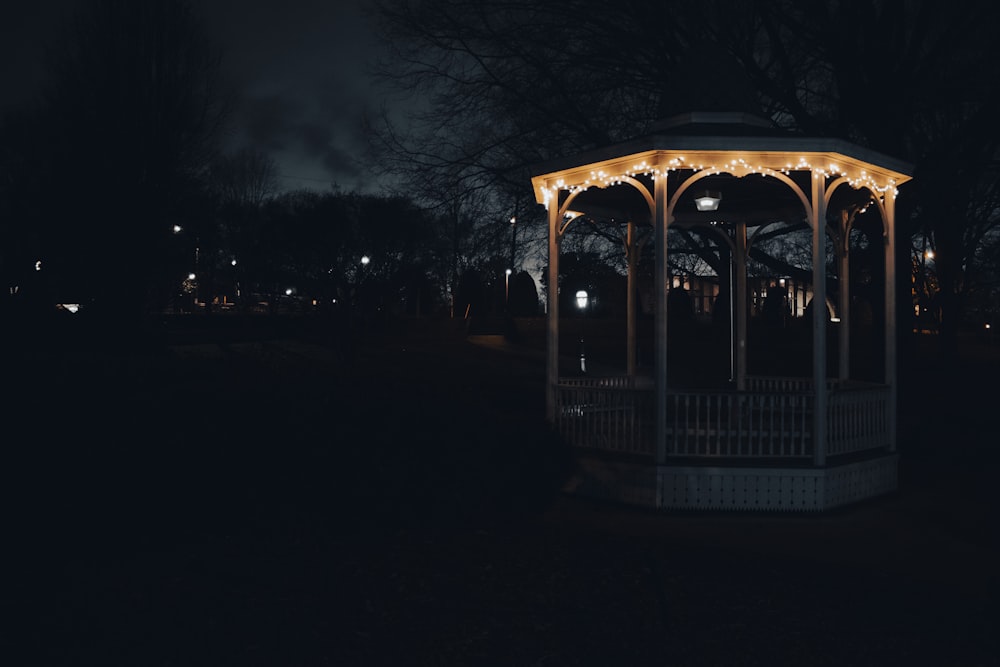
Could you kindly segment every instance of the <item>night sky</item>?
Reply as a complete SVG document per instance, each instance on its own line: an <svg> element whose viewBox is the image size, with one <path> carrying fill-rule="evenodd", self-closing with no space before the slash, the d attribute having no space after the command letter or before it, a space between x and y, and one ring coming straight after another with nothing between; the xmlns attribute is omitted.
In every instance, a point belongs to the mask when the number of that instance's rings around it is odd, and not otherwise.
<svg viewBox="0 0 1000 667"><path fill-rule="evenodd" d="M360 0L325 1L321 0L195 0L194 7L203 14L206 31L223 53L224 74L237 91L238 103L227 147L253 146L265 151L278 162L281 188L326 190L334 183L346 190L376 190L365 164L362 121L366 108L375 112L387 101L368 74L369 65L378 53L373 31L359 9ZM0 25L0 77L3 106L23 103L37 91L45 43L54 35L53 27L69 17L81 0L38 0L6 7Z"/></svg>

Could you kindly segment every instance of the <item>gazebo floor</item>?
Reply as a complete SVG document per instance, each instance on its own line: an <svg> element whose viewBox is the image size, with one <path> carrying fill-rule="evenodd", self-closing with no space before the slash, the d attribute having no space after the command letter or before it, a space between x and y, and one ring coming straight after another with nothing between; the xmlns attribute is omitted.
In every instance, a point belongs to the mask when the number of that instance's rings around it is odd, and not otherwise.
<svg viewBox="0 0 1000 667"><path fill-rule="evenodd" d="M861 457L831 461L821 467L774 461L747 462L728 460L711 461L673 460L663 465L638 457L579 451L575 473L563 488L568 493L664 510L760 511L767 512L809 512L824 511L887 494L896 490L898 482L898 454L880 451Z"/></svg>

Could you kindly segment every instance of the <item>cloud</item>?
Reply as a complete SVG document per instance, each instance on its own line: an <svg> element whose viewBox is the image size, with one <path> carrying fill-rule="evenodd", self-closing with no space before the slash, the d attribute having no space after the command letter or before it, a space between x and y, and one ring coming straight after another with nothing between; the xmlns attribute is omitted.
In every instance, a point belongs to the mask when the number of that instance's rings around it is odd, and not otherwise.
<svg viewBox="0 0 1000 667"><path fill-rule="evenodd" d="M230 148L249 146L271 154L290 183L314 188L333 181L347 188L360 187L372 179L365 173L363 120L365 109L379 107L381 93L368 75L368 64L377 53L373 35L354 2L331 3L320 0L301 0L276 8L272 5L254 3L246 6L237 0L203 0L211 30L225 45L225 64L233 84L239 87L241 96L234 120Z"/></svg>
<svg viewBox="0 0 1000 667"><path fill-rule="evenodd" d="M290 119L301 113L295 109L295 105L289 98L276 95L270 95L261 97L243 98L234 125L243 142L266 153L288 149L290 130Z"/></svg>
<svg viewBox="0 0 1000 667"><path fill-rule="evenodd" d="M353 154L342 150L335 146L329 146L327 150L322 157L322 163L327 170L332 174L334 181L341 183L356 183L363 179L364 175L356 158Z"/></svg>
<svg viewBox="0 0 1000 667"><path fill-rule="evenodd" d="M297 129L302 148L306 155L313 157L324 154L331 144L333 137L330 126L314 122L307 122L299 124Z"/></svg>

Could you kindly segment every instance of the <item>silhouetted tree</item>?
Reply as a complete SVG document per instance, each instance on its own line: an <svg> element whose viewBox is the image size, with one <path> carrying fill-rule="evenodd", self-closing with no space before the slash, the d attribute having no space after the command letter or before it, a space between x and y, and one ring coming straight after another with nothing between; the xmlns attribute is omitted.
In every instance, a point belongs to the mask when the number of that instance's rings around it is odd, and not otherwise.
<svg viewBox="0 0 1000 667"><path fill-rule="evenodd" d="M533 277L526 271L515 272L510 276L508 309L511 316L518 317L530 317L538 315L540 311L540 305L538 291Z"/></svg>
<svg viewBox="0 0 1000 667"><path fill-rule="evenodd" d="M457 284L455 302L456 317L477 317L489 315L490 306L488 295L488 288L484 279L478 270L471 268L462 273Z"/></svg>
<svg viewBox="0 0 1000 667"><path fill-rule="evenodd" d="M231 154L221 154L210 164L209 179L213 192L219 199L221 205L225 207L236 207L248 209L257 209L278 192L277 163L269 155L252 148L243 148Z"/></svg>
<svg viewBox="0 0 1000 667"><path fill-rule="evenodd" d="M49 77L39 112L35 148L44 155L44 176L59 186L60 196L46 201L39 235L44 264L61 277L60 291L72 285L96 311L134 316L159 309L177 279L168 273L172 217L184 216L183 206L204 204L201 178L215 151L217 135L226 118L227 102L219 77L219 56L201 29L197 15L184 0L154 0L138 3L121 0L97 0L86 3L48 49Z"/></svg>
<svg viewBox="0 0 1000 667"><path fill-rule="evenodd" d="M1000 142L1000 130L994 121L1000 104L1000 71L978 65L997 60L1000 41L994 38L994 9L986 4L867 0L833 3L768 2L716 0L695 3L597 2L593 0L562 0L548 3L446 0L383 0L376 9L392 57L382 72L404 90L428 92L429 104L407 129L385 121L377 135L397 172L436 176L458 189L510 193L511 184L527 190L530 164L635 136L663 116L690 110L752 111L764 115L793 132L841 137L915 164L915 182L905 185L898 203L899 239L921 232L935 237L946 339L951 341L961 314L963 294L976 282L965 279L981 260L975 249L997 224L990 211L999 179L993 167ZM901 240L897 266L906 266L908 243ZM909 285L904 270L898 292L904 295Z"/></svg>
<svg viewBox="0 0 1000 667"><path fill-rule="evenodd" d="M760 92L763 105L773 117L811 134L839 136L914 163L915 178L900 198L897 267L910 264L908 236L927 233L935 239L941 300L943 352L954 353L967 290L976 283L965 279L977 273L977 248L989 230L998 227L995 213L1000 182L995 166L1000 144L1000 130L994 120L1000 108L1000 73L981 69L977 64L996 60L1000 46L994 36L995 12L992 7L959 2L944 5L928 1L894 2L859 0L847 3L757 3L741 18L755 29L746 30L733 23L721 24L721 36L734 50ZM901 322L908 322L913 310L906 298L899 301ZM899 272L898 294L906 294L911 285L906 270Z"/></svg>
<svg viewBox="0 0 1000 667"><path fill-rule="evenodd" d="M277 163L270 156L251 148L245 148L230 154L222 154L212 161L207 176L210 189L216 203L215 229L207 230L203 237L202 251L208 260L205 267L209 295L214 295L217 276L228 275L232 295L236 297L241 308L245 308L250 296L245 293L246 277L253 275L255 264L259 266L262 259L253 250L260 232L262 206L277 194Z"/></svg>
<svg viewBox="0 0 1000 667"><path fill-rule="evenodd" d="M263 208L263 222L259 239L264 266L252 276L256 290L275 302L287 288L305 297L314 298L322 308L330 307L335 300L342 306L369 313L398 314L406 312L431 312L438 307L443 290L430 267L434 252L428 243L433 216L405 198L355 193L295 191L283 194L267 202Z"/></svg>
<svg viewBox="0 0 1000 667"><path fill-rule="evenodd" d="M52 303L42 275L36 269L36 262L43 257L41 242L44 225L43 206L46 198L50 196L52 185L44 174L51 173L45 155L38 151L35 138L43 130L35 114L28 110L15 110L8 112L0 121L0 275L5 293L2 298L5 306L15 307L40 306L47 301L49 308Z"/></svg>

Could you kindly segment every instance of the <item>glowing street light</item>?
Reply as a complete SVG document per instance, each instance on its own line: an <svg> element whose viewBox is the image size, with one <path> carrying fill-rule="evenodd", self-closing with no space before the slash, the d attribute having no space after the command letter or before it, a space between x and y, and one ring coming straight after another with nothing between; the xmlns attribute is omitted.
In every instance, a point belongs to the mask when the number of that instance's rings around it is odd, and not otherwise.
<svg viewBox="0 0 1000 667"><path fill-rule="evenodd" d="M705 191L696 197L695 198L695 204L698 211L716 211L721 201L721 193L714 191Z"/></svg>
<svg viewBox="0 0 1000 667"><path fill-rule="evenodd" d="M589 298L589 293L585 290L578 290L575 295L577 307L582 310L586 308L588 304Z"/></svg>
<svg viewBox="0 0 1000 667"><path fill-rule="evenodd" d="M509 283L510 277L512 273L512 269L509 268L505 270L505 304L509 302Z"/></svg>
<svg viewBox="0 0 1000 667"><path fill-rule="evenodd" d="M367 266L370 262L371 261L369 256L365 255L361 257L361 264Z"/></svg>

